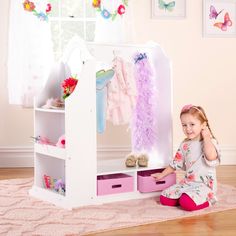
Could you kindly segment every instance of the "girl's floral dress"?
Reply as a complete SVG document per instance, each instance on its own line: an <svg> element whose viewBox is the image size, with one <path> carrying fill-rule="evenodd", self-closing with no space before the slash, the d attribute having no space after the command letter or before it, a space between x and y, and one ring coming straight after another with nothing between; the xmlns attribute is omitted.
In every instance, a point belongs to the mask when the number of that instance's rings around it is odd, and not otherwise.
<svg viewBox="0 0 236 236"><path fill-rule="evenodd" d="M203 150L203 141L184 141L181 143L177 152L170 164L170 166L177 170L177 169L181 169L186 171L185 176L179 183L172 186L164 190L162 193L163 196L173 199L178 199L184 193L191 197L196 204L199 205L207 201L211 204L215 203L217 199L216 198L217 183L216 176L216 171L215 167L219 165L220 161L220 152L216 140L212 138L212 141L216 148L217 154L217 159L213 161L208 161L205 156Z"/></svg>

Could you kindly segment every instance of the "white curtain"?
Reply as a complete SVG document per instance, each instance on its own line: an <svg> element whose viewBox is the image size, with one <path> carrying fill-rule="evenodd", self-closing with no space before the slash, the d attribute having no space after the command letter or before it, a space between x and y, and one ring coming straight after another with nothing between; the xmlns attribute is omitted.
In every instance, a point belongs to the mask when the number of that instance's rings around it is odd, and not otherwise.
<svg viewBox="0 0 236 236"><path fill-rule="evenodd" d="M25 11L23 7L23 0L11 0L9 16L9 30L8 53L8 85L9 103L12 104L22 105L25 107L33 107L33 97L38 94L44 85L48 77L49 72L53 62L53 54L51 36L50 27L50 23L41 20L31 12ZM45 13L46 5L46 1L42 0L34 0L37 11L43 10Z"/></svg>

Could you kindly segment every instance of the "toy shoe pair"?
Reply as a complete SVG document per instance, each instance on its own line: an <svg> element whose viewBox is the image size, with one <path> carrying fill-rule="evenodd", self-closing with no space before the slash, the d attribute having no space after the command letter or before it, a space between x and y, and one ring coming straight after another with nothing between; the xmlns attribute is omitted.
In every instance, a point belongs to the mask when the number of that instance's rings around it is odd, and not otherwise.
<svg viewBox="0 0 236 236"><path fill-rule="evenodd" d="M137 162L139 167L147 167L148 165L148 156L145 154L135 154L131 153L126 156L126 162L125 160L126 167L135 167Z"/></svg>

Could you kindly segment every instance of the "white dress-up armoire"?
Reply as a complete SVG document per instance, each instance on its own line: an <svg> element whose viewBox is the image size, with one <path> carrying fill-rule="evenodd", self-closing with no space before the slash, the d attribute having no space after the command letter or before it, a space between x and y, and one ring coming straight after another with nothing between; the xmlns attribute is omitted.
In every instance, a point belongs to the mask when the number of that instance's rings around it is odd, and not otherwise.
<svg viewBox="0 0 236 236"><path fill-rule="evenodd" d="M175 182L175 176L174 174L158 183L152 182L154 181L150 174L152 170L161 171L169 162L172 155L172 101L171 68L170 62L161 47L155 43L144 44L140 45L91 43L79 44L75 44L71 49L80 51L80 58L78 58L78 66L81 59L85 63L80 63L81 71L78 76L79 80L75 90L69 97L65 99L65 109L45 109L41 108L49 98L61 97L62 91L60 84L66 77L65 67L58 65L52 72L42 93L35 99L34 116L34 136L43 136L48 137L54 144L63 133L66 138L66 147L65 149L50 145L35 143L34 150L34 162L35 168L34 183L30 191L30 195L68 209L93 204L99 204L109 202L158 196L163 188L167 187ZM117 157L106 155L106 159L98 158L96 123L96 74L97 62L110 62L114 57L114 53L118 54L127 60L132 60L133 56L137 52L147 53L153 68L158 90L157 98L158 120L157 126L158 134L158 142L155 153L149 157L149 167L135 167L129 168L125 166L125 156ZM45 188L43 178L44 173L56 179L62 179L65 183L66 190L65 195ZM110 191L101 193L99 188L106 186L110 187ZM144 188L150 184L156 184L157 189Z"/></svg>

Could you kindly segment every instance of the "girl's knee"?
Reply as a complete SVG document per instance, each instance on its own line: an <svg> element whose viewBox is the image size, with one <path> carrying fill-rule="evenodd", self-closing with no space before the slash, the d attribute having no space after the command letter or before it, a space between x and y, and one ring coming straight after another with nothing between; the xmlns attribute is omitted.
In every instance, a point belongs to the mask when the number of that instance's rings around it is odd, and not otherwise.
<svg viewBox="0 0 236 236"><path fill-rule="evenodd" d="M189 211L193 211L196 207L196 205L194 201L186 194L185 193L181 195L179 202L180 206L185 210Z"/></svg>
<svg viewBox="0 0 236 236"><path fill-rule="evenodd" d="M190 198L187 194L183 193L185 194L182 194L179 200L179 205L180 203L181 208L187 211L191 211L198 210L205 208L209 206L209 203L207 201L202 204L198 205L193 201L191 197Z"/></svg>
<svg viewBox="0 0 236 236"><path fill-rule="evenodd" d="M171 206L175 206L179 205L178 199L174 199L168 198L162 195L160 197L160 202L162 205Z"/></svg>

